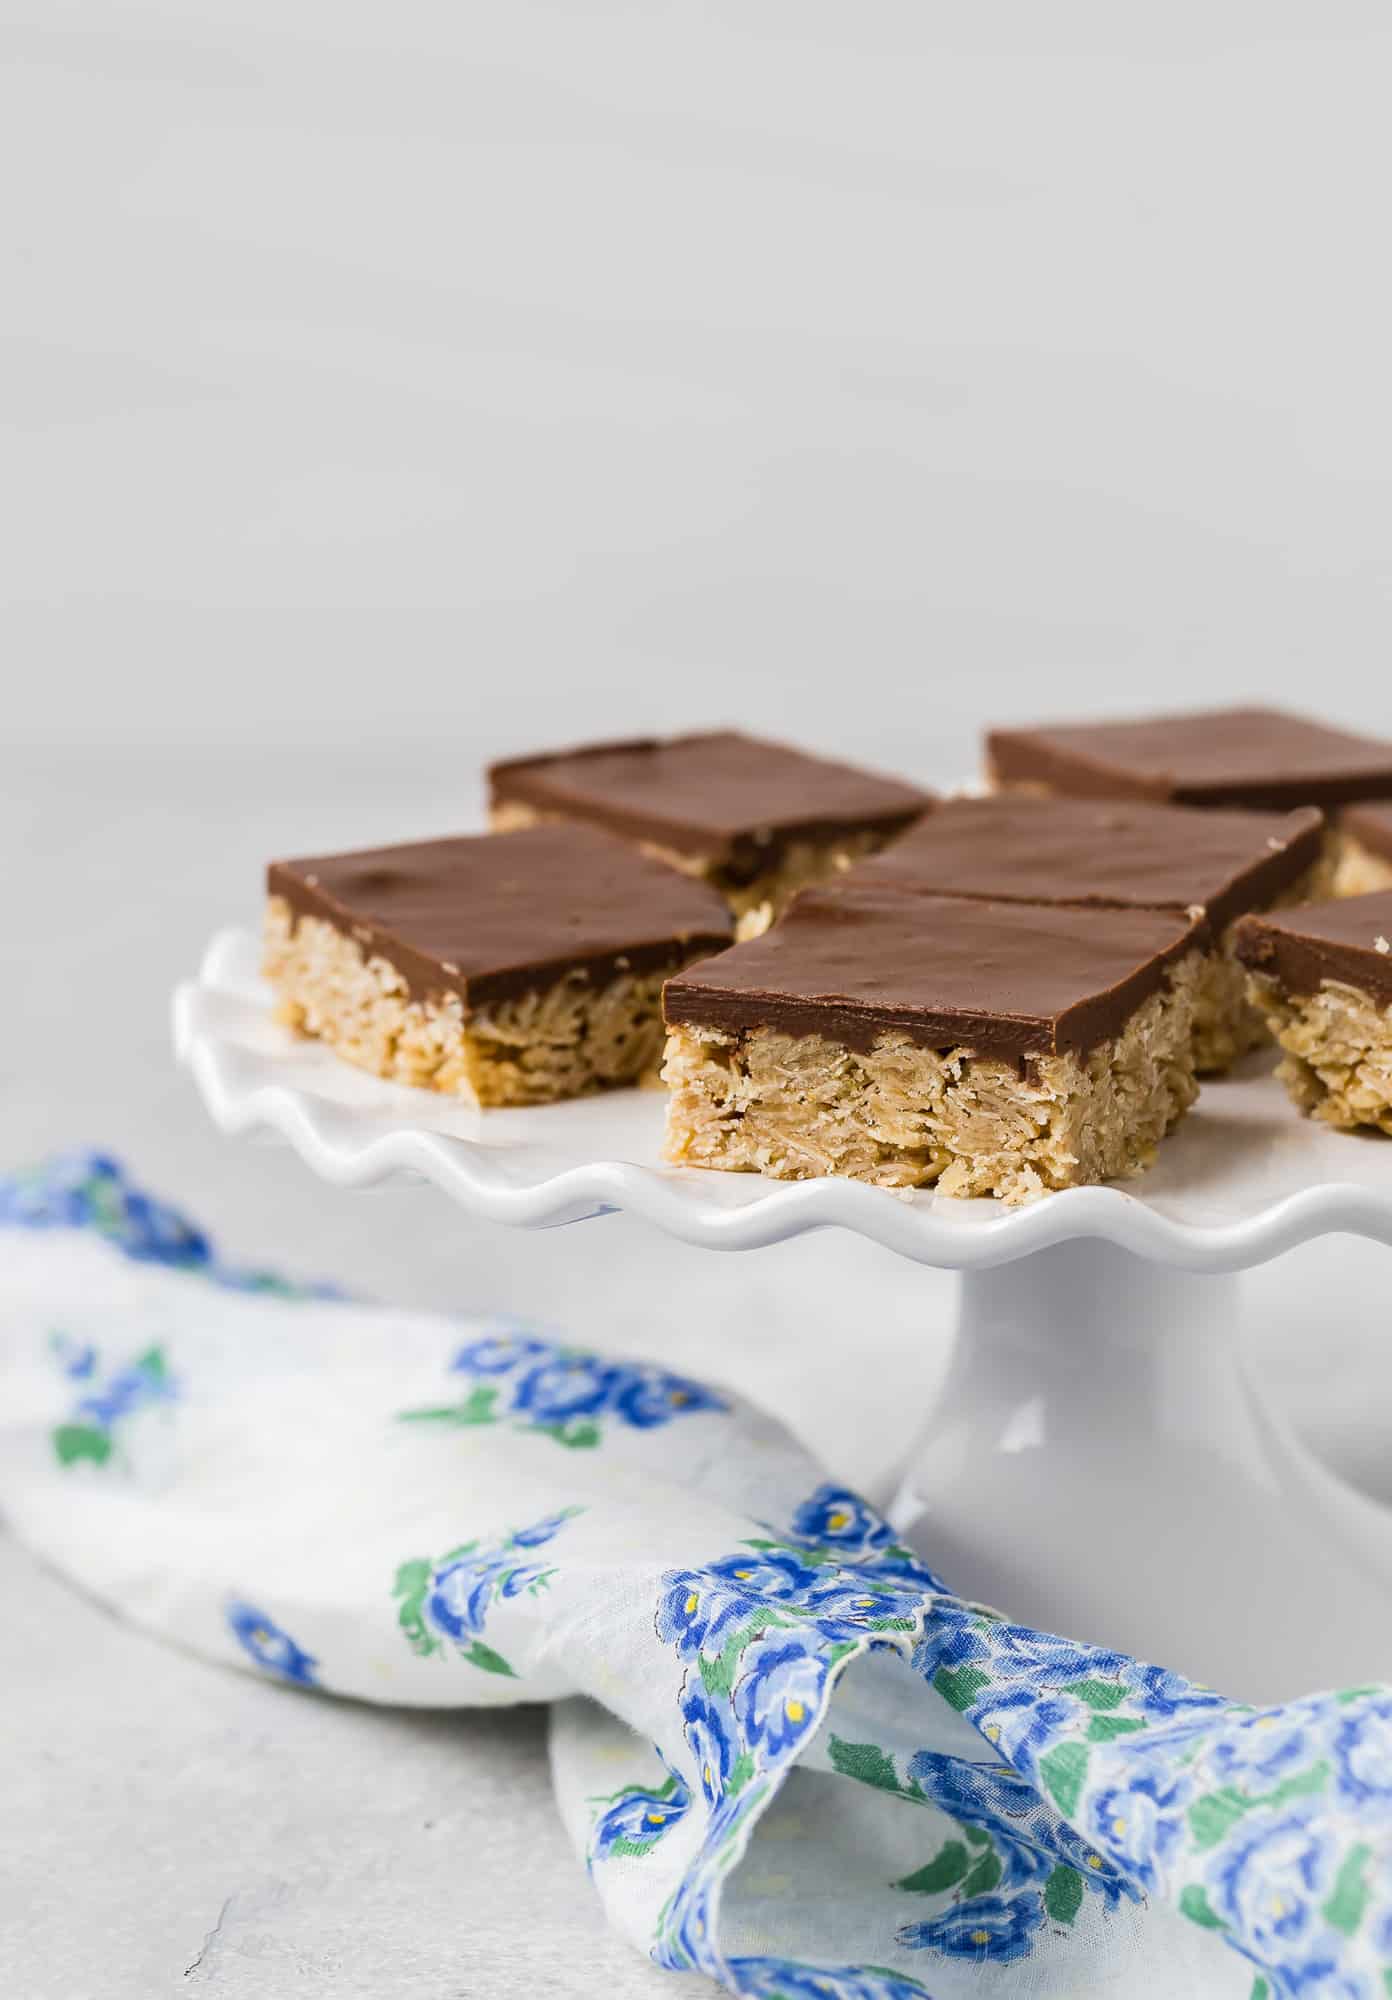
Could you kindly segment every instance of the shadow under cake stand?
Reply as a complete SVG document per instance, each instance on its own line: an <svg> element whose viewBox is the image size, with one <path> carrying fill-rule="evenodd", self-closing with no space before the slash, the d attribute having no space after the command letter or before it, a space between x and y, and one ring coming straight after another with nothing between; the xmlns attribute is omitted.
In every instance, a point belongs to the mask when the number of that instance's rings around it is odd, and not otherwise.
<svg viewBox="0 0 1392 2000"><path fill-rule="evenodd" d="M662 1094L638 1089L536 1109L486 1112L362 1074L274 1023L251 934L229 929L213 939L198 975L174 995L175 1046L222 1131L274 1130L324 1179L354 1187L405 1174L425 1178L475 1216L523 1227L550 1227L627 1209L688 1244L750 1250L824 1227L847 1228L917 1262L962 1273L954 1356L888 1508L896 1527L957 1588L1022 1620L1159 1661L1255 1703L1392 1673L1392 1514L1315 1459L1265 1399L1247 1366L1240 1272L1325 1233L1352 1233L1392 1245L1392 1141L1339 1135L1299 1118L1258 1057L1238 1079L1211 1085L1145 1178L1123 1186L1069 1190L1020 1209L921 1192L905 1196L838 1179L791 1183L661 1166Z"/></svg>

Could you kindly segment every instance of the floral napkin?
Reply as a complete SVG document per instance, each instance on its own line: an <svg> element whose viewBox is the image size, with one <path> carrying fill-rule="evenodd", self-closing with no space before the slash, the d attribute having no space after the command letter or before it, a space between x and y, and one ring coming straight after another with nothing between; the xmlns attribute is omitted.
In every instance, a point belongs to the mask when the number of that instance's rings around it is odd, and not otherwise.
<svg viewBox="0 0 1392 2000"><path fill-rule="evenodd" d="M114 1162L93 1155L0 1184L0 1505L19 1538L120 1614L196 1652L307 1690L396 1705L550 1703L557 1802L611 1920L661 1967L705 1973L735 1993L775 2000L944 2000L983 1995L1387 1999L1392 1992L1392 1690L1360 1688L1253 1711L1161 1668L1022 1627L953 1593L858 1496L830 1485L778 1424L732 1396L649 1365L590 1354L523 1325L429 1317L356 1304L224 1267L199 1231L131 1186Z"/></svg>

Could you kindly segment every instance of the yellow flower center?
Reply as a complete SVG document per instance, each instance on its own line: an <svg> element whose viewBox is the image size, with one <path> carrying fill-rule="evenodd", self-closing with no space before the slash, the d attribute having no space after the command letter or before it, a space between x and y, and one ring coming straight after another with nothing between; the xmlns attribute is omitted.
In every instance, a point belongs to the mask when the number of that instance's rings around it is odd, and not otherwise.
<svg viewBox="0 0 1392 2000"><path fill-rule="evenodd" d="M839 1531L848 1525L851 1517L845 1510L835 1510L827 1517L827 1526L834 1531Z"/></svg>
<svg viewBox="0 0 1392 2000"><path fill-rule="evenodd" d="M1125 1835L1127 1828L1127 1820L1123 1817L1116 1817L1112 1824L1112 1830L1115 1837L1120 1838Z"/></svg>
<svg viewBox="0 0 1392 2000"><path fill-rule="evenodd" d="M710 1765L707 1762L703 1767L703 1781L706 1786L710 1787L712 1780L712 1773Z"/></svg>
<svg viewBox="0 0 1392 2000"><path fill-rule="evenodd" d="M255 1627L251 1635L254 1642L263 1644L269 1642L272 1636L270 1630L263 1625Z"/></svg>
<svg viewBox="0 0 1392 2000"><path fill-rule="evenodd" d="M686 1615L690 1616L694 1614L698 1606L699 1598L697 1593L693 1592L688 1597L685 1604L685 1611Z"/></svg>
<svg viewBox="0 0 1392 2000"><path fill-rule="evenodd" d="M1103 1867L1103 1862L1100 1856L1093 1854L1088 1857L1087 1866L1094 1870L1099 1870Z"/></svg>
<svg viewBox="0 0 1392 2000"><path fill-rule="evenodd" d="M986 1929L979 1928L970 1934L970 1942L979 1947L986 1946L990 1941L990 1934Z"/></svg>
<svg viewBox="0 0 1392 2000"><path fill-rule="evenodd" d="M679 1390L672 1392L671 1400L674 1405L680 1405L685 1403L688 1399L686 1392Z"/></svg>
<svg viewBox="0 0 1392 2000"><path fill-rule="evenodd" d="M1000 1726L993 1723L986 1726L983 1732L989 1740L994 1742L999 1740L1000 1734Z"/></svg>
<svg viewBox="0 0 1392 2000"><path fill-rule="evenodd" d="M741 1569L734 1572L735 1577L740 1580L747 1580L752 1573L749 1569Z"/></svg>
<svg viewBox="0 0 1392 2000"><path fill-rule="evenodd" d="M660 1826L665 1823L666 1814L654 1812L650 1812L646 1817L649 1824L656 1826Z"/></svg>
<svg viewBox="0 0 1392 2000"><path fill-rule="evenodd" d="M803 1703L796 1699L790 1699L785 1704L785 1714L789 1720L796 1723L804 1719L806 1711Z"/></svg>

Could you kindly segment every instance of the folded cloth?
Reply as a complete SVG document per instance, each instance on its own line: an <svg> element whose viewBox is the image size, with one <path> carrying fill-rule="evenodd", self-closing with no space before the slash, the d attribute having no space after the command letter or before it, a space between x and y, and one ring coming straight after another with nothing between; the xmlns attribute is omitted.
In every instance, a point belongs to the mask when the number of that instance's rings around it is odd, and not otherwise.
<svg viewBox="0 0 1392 2000"><path fill-rule="evenodd" d="M1368 1687L1254 1711L1154 1665L1024 1628L953 1593L860 1497L831 1484L777 1423L733 1396L649 1365L588 1353L514 1322L453 1320L354 1304L223 1266L201 1232L131 1186L113 1161L91 1155L0 1184L0 1417L0 1508L27 1545L121 1615L204 1655L298 1687L384 1704L550 1703L557 1801L611 1920L662 1967L703 1971L737 1994L784 2000L903 2000L926 1995L1323 1996L1383 2000L1392 1992L1392 1690Z"/></svg>

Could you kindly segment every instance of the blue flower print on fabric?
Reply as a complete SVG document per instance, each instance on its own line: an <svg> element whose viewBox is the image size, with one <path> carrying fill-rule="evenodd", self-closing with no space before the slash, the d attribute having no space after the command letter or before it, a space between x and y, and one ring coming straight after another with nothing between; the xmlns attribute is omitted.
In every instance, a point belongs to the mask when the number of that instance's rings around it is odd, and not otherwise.
<svg viewBox="0 0 1392 2000"><path fill-rule="evenodd" d="M467 1344L457 1352L450 1365L452 1370L472 1376L504 1375L522 1368L555 1351L551 1343L508 1327L504 1327Z"/></svg>
<svg viewBox="0 0 1392 2000"><path fill-rule="evenodd" d="M796 1751L820 1719L831 1663L817 1651L809 1649L804 1634L785 1635L779 1632L757 1640L742 1654L739 1678L733 1690L733 1712L742 1746L771 1762L781 1762Z"/></svg>
<svg viewBox="0 0 1392 2000"><path fill-rule="evenodd" d="M1123 1896L1166 1902L1252 1966L1260 2000L1388 2000L1392 1948L1392 1690L1366 1687L1253 1711L1160 1667L1028 1629L954 1597L859 1497L829 1482L736 1552L665 1575L652 1597L657 1638L682 1665L681 1709L663 1746L669 1777L604 1802L595 1846L597 1870L683 1824L681 1877L660 1918L653 1954L664 1964L698 1967L763 2000L920 2000L949 1963L1010 1966L1089 1912L1099 1918ZM879 1646L896 1650L982 1742L982 1762L830 1738L831 1767L907 1802L930 1805L922 1862L892 1888L907 1900L885 1924L927 1969L927 1984L871 1967L819 1967L767 1958L723 1959L715 1932L720 1882L739 1859L756 1815L824 1718L836 1677L848 1661ZM728 1407L720 1395L676 1376L583 1353L522 1328L490 1326L458 1351L443 1410L408 1413L412 1420L511 1424L579 1449ZM496 1675L515 1672L486 1635L556 1575L547 1560L564 1519L554 1515L496 1540L401 1564L393 1589L404 1641L418 1651ZM117 1161L93 1152L0 1181L0 1224L20 1229L84 1229L129 1257L229 1285L303 1296L275 1279L223 1267L203 1232L129 1182ZM112 1354L68 1327L54 1341L65 1462L121 1460L125 1427L152 1405L177 1410L177 1353ZM262 1673L310 1685L319 1669L299 1640L265 1615L255 1592L227 1609L228 1634Z"/></svg>
<svg viewBox="0 0 1392 2000"><path fill-rule="evenodd" d="M1331 1747L1336 1786L1341 1799L1350 1806L1386 1812L1392 1809L1392 1692L1383 1692L1363 1701L1356 1712L1346 1715L1333 1732Z"/></svg>
<svg viewBox="0 0 1392 2000"><path fill-rule="evenodd" d="M98 1359L97 1349L93 1344L76 1344L61 1333L54 1333L50 1338L50 1348L60 1369L71 1381L89 1381L95 1375Z"/></svg>
<svg viewBox="0 0 1392 2000"><path fill-rule="evenodd" d="M690 1750L700 1787L708 1803L713 1806L722 1799L735 1771L736 1753L735 1735L728 1703L711 1695L700 1678L688 1674L683 1684L681 1703L685 1737Z"/></svg>
<svg viewBox="0 0 1392 2000"><path fill-rule="evenodd" d="M701 1383L651 1367L628 1366L623 1369L612 1396L612 1409L630 1428L649 1429L665 1425L674 1418L706 1411L726 1412L730 1407L729 1402Z"/></svg>
<svg viewBox="0 0 1392 2000"><path fill-rule="evenodd" d="M931 1949L949 1958L964 1959L980 1963L1010 1963L1029 1955L1045 1919L1044 1903L1037 1892L1006 1898L990 1894L963 1902L941 1917L900 1927L897 1940L907 1949Z"/></svg>
<svg viewBox="0 0 1392 2000"><path fill-rule="evenodd" d="M793 1521L793 1535L820 1545L855 1552L885 1548L893 1543L893 1532L888 1524L856 1494L845 1488L829 1484L821 1487L797 1509Z"/></svg>
<svg viewBox="0 0 1392 2000"><path fill-rule="evenodd" d="M1244 1790L1261 1793L1277 1786L1298 1771L1309 1767L1313 1760L1311 1731L1306 1715L1275 1709L1242 1717L1235 1726L1228 1727L1207 1749L1207 1767L1213 1779L1220 1783L1243 1786Z"/></svg>
<svg viewBox="0 0 1392 2000"><path fill-rule="evenodd" d="M80 1398L75 1407L75 1415L111 1431L120 1420L135 1410L149 1404L174 1400L178 1392L176 1384L166 1369L161 1351L153 1347L131 1364L113 1373L101 1387Z"/></svg>
<svg viewBox="0 0 1392 2000"><path fill-rule="evenodd" d="M1333 1893L1340 1857L1317 1800L1305 1799L1285 1808L1260 1810L1246 1822L1211 1875L1210 1901L1217 1916L1243 1938L1246 1950L1257 1962L1287 1975L1319 1965L1328 1971L1338 1957L1339 1942L1323 1912Z"/></svg>
<svg viewBox="0 0 1392 2000"><path fill-rule="evenodd" d="M918 1981L879 1969L854 1967L823 1968L779 1958L741 1957L727 1962L732 1989L747 2000L928 2000L927 1991Z"/></svg>
<svg viewBox="0 0 1392 2000"><path fill-rule="evenodd" d="M1028 1768L1037 1753L1075 1727L1088 1725L1089 1710L1073 1695L1041 1694L1028 1687L1018 1685L985 1695L971 1707L971 1720L994 1750L1017 1768Z"/></svg>
<svg viewBox="0 0 1392 2000"><path fill-rule="evenodd" d="M207 1235L173 1208L136 1186L117 1159L98 1151L86 1150L57 1157L21 1173L0 1176L0 1224L35 1230L69 1228L90 1231L130 1259L198 1273L225 1288L272 1294L289 1299L339 1296L336 1287L297 1285L271 1273L224 1264L217 1256Z"/></svg>
<svg viewBox="0 0 1392 2000"><path fill-rule="evenodd" d="M999 1885L1009 1889L1046 1878L1057 1866L1075 1870L1083 1888L1103 1896L1113 1907L1123 1894L1138 1900L1138 1892L1122 1878L1112 1864L1043 1801L1035 1787L1006 1767L970 1761L944 1753L923 1751L911 1758L906 1771L911 1784L919 1787L922 1797L962 1825L989 1839L1000 1871Z"/></svg>
<svg viewBox="0 0 1392 2000"><path fill-rule="evenodd" d="M121 1432L130 1416L153 1405L174 1403L181 1393L179 1384L168 1368L162 1348L152 1346L130 1362L118 1364L103 1376L100 1354L91 1344L77 1345L60 1333L50 1337L50 1351L62 1375L80 1388L65 1419L51 1430L50 1439L57 1462L65 1468L83 1463L105 1466L116 1462Z"/></svg>
<svg viewBox="0 0 1392 2000"><path fill-rule="evenodd" d="M809 1595L821 1574L818 1568L805 1562L797 1553L771 1548L724 1558L709 1565L704 1574L746 1601L791 1602Z"/></svg>
<svg viewBox="0 0 1392 2000"><path fill-rule="evenodd" d="M521 1375L514 1389L513 1408L543 1423L565 1424L574 1417L593 1415L605 1408L611 1399L618 1369L591 1355L557 1352L541 1360Z"/></svg>
<svg viewBox="0 0 1392 2000"><path fill-rule="evenodd" d="M1154 1891L1186 1839L1186 1813L1193 1795L1192 1782L1184 1771L1175 1771L1168 1759L1158 1759L1154 1767L1129 1770L1126 1781L1100 1789L1089 1797L1085 1828L1129 1878L1148 1892Z"/></svg>
<svg viewBox="0 0 1392 2000"><path fill-rule="evenodd" d="M718 1653L729 1631L752 1610L755 1601L739 1588L713 1579L710 1571L688 1570L668 1573L654 1622L659 1641L674 1645L683 1659L704 1652Z"/></svg>
<svg viewBox="0 0 1392 2000"><path fill-rule="evenodd" d="M894 1577L878 1574L868 1579L864 1569L826 1571L808 1594L805 1605L825 1637L848 1642L870 1634L892 1631L908 1632L916 1627L923 1610L924 1589L920 1584L898 1584Z"/></svg>
<svg viewBox="0 0 1392 2000"><path fill-rule="evenodd" d="M683 1416L730 1410L728 1402L704 1385L645 1364L620 1362L542 1338L507 1324L466 1344L455 1354L449 1372L469 1378L473 1385L462 1400L400 1412L402 1421L465 1427L511 1422L515 1428L544 1435L571 1449L592 1449L604 1441L606 1423L615 1422L622 1428L652 1430Z"/></svg>
<svg viewBox="0 0 1392 2000"><path fill-rule="evenodd" d="M262 1670L276 1678L304 1687L316 1687L315 1669L318 1663L281 1627L263 1611L247 1603L234 1601L226 1607L226 1619L230 1631L251 1660Z"/></svg>
<svg viewBox="0 0 1392 2000"><path fill-rule="evenodd" d="M821 1486L796 1510L790 1541L810 1544L845 1561L869 1560L878 1574L899 1576L906 1584L926 1591L945 1592L945 1585L912 1550L896 1542L891 1526L851 1490L830 1483Z"/></svg>
<svg viewBox="0 0 1392 2000"><path fill-rule="evenodd" d="M632 1785L600 1802L602 1808L591 1831L588 1859L590 1866L616 1855L638 1858L646 1856L686 1816L691 1804L691 1793L679 1775L671 1771L662 1785L655 1787Z"/></svg>
<svg viewBox="0 0 1392 2000"><path fill-rule="evenodd" d="M572 1506L486 1546L472 1540L438 1559L414 1558L398 1566L392 1592L399 1600L398 1623L411 1649L424 1658L442 1652L447 1641L467 1663L485 1672L515 1677L515 1670L503 1655L483 1640L482 1633L494 1603L545 1591L556 1573L554 1566L518 1558L550 1541L582 1508Z"/></svg>
<svg viewBox="0 0 1392 2000"><path fill-rule="evenodd" d="M914 1559L858 1499L828 1486L798 1511L804 1528L825 1518L840 1539L819 1542L800 1532L750 1539L742 1550L701 1567L666 1573L653 1617L658 1638L689 1663L682 1687L683 1749L691 1761L693 1789L707 1808L700 1852L681 1889L665 1909L654 1954L660 1964L695 1967L729 1979L708 1938L716 1888L773 1781L798 1755L822 1721L836 1674L849 1658L878 1644L892 1644L907 1655L917 1635L933 1587L912 1578ZM850 1978L799 1966L799 1979ZM860 1989L808 1986L797 1991L856 1991ZM773 1977L761 1959L760 1980ZM919 1991L911 1980L901 1990Z"/></svg>

